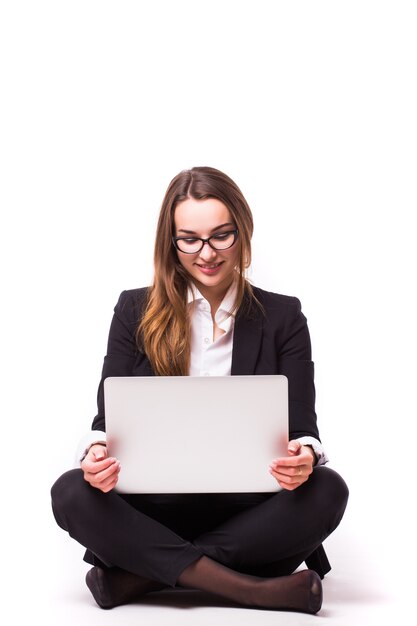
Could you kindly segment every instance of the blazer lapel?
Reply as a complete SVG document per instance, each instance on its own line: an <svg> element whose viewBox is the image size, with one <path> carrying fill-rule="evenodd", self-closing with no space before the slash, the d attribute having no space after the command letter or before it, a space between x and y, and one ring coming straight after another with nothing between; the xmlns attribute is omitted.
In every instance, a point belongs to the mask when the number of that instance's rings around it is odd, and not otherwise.
<svg viewBox="0 0 417 626"><path fill-rule="evenodd" d="M261 345L263 325L262 319L262 315L256 307L252 307L249 313L245 314L237 314L235 321L231 373L233 375L251 375L255 373L255 369Z"/></svg>

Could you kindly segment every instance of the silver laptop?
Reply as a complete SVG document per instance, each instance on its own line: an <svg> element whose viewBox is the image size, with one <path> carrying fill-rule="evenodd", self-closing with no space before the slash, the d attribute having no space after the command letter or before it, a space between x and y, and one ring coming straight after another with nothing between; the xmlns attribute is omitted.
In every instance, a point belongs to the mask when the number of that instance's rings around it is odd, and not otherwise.
<svg viewBox="0 0 417 626"><path fill-rule="evenodd" d="M121 469L116 490L121 493L173 493L270 492L279 490L279 485L269 473L268 465L275 457L287 455L288 433L288 382L285 376L278 375L203 377L110 377L104 380L105 414L109 454L120 460Z"/></svg>

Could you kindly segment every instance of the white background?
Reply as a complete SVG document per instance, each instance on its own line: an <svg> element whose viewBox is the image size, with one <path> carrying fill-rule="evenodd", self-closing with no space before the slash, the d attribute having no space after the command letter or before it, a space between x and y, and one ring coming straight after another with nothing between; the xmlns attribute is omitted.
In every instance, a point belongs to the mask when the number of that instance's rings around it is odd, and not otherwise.
<svg viewBox="0 0 417 626"><path fill-rule="evenodd" d="M49 489L55 479L73 464L75 446L95 415L95 400L113 307L121 290L147 285L151 279L155 224L165 189L175 173L195 165L209 165L225 171L236 181L249 201L255 220L251 281L262 288L299 297L309 323L316 366L317 406L321 435L334 466L347 480L352 494L345 518L328 547L341 569L346 559L359 557L373 569L362 585L363 597L389 598L407 593L415 551L410 503L415 499L416 336L415 243L417 112L415 3L402 1L232 1L18 1L0 3L0 105L2 318L1 329L3 489L3 572L11 582L9 599L22 612L22 568L32 576L24 592L42 602L45 589L58 589L61 573L69 564L75 582L83 576L82 550L55 525L49 505Z"/></svg>

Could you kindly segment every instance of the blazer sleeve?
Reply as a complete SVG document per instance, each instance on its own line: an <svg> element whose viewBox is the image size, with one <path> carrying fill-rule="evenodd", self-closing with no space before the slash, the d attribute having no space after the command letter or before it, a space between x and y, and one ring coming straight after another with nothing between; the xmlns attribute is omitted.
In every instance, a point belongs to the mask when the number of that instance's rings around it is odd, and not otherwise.
<svg viewBox="0 0 417 626"><path fill-rule="evenodd" d="M306 318L302 312L300 301L296 298L291 298L286 314L284 325L277 337L278 369L280 374L287 376L289 385L289 416L290 440L306 436L314 437L320 441L315 405L314 364L311 358L311 341Z"/></svg>
<svg viewBox="0 0 417 626"><path fill-rule="evenodd" d="M139 290L122 291L114 310L114 314L111 322L108 339L106 356L104 358L101 379L98 389L97 398L98 412L92 423L92 430L96 430L105 431L104 391L103 386L105 378L112 376L131 376L138 355L138 351L135 338L135 333L139 317L138 300L137 295Z"/></svg>

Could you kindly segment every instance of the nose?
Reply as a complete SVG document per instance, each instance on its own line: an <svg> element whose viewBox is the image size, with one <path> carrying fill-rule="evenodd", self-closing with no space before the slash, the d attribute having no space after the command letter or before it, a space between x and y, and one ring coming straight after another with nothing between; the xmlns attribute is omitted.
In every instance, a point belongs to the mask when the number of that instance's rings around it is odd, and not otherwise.
<svg viewBox="0 0 417 626"><path fill-rule="evenodd" d="M208 243L209 242L204 242L202 249L201 249L199 254L200 258L206 262L210 261L214 258L216 257L217 253Z"/></svg>

